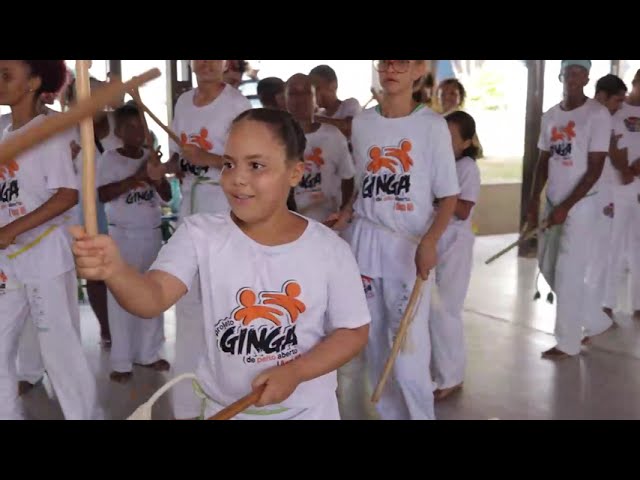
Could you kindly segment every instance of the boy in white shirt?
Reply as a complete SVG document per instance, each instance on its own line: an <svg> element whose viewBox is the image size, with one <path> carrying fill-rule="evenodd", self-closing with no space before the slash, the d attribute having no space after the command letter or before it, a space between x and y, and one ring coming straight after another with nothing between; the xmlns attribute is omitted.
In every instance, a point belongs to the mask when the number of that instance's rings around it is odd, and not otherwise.
<svg viewBox="0 0 640 480"><path fill-rule="evenodd" d="M349 98L343 101L337 97L338 81L335 71L329 65L320 65L315 67L309 72L309 76L315 88L318 107L322 109L322 115L316 115L315 120L319 122L336 126L349 140L351 136L351 128L353 119L362 109L357 99L353 98Z"/></svg>
<svg viewBox="0 0 640 480"><path fill-rule="evenodd" d="M315 98L314 88L309 77L302 74L295 74L285 84L285 100L288 110L301 125L308 141L305 153L305 172L300 183L295 189L295 202L298 212L315 220L323 222L331 215L336 213L351 200L354 188L354 168L346 139L336 127L314 122Z"/></svg>
<svg viewBox="0 0 640 480"><path fill-rule="evenodd" d="M616 211L614 193L625 175L623 170L628 169L625 158L621 164L617 144L619 137L612 132L609 153L606 159L601 176L596 185L598 192L598 199L597 216L594 223L594 233L591 240L597 245L591 266L587 274L587 284L591 287L594 294L593 302L593 309L592 314L599 318L603 313L613 320L613 311L606 307L606 285L608 273L613 265L609 261L609 257L616 245L612 245ZM609 74L597 80L594 99L607 108L612 117L615 129L616 114L622 106L627 92L627 88L623 81L615 75ZM591 339L585 339L582 343L588 343Z"/></svg>
<svg viewBox="0 0 640 480"><path fill-rule="evenodd" d="M123 261L113 240L107 236L88 237L82 228L74 228L76 262L81 276L104 279L112 293L127 310L143 317L152 317L167 309L195 285L194 280L199 274L204 312L204 339L206 346L198 366L197 377L208 400L202 416L208 417L251 391L260 389L260 397L255 406L238 415L238 419L338 419L335 370L358 353L365 346L370 320L356 262L346 243L327 227L289 211L286 202L290 188L300 181L304 168L302 161L306 140L300 127L287 112L269 109L254 109L240 115L234 122L226 147L221 182L232 212L217 214L196 214L186 219L162 250L148 273L141 274Z"/></svg>
<svg viewBox="0 0 640 480"><path fill-rule="evenodd" d="M632 89L628 97L613 118L615 136L617 140L617 147L612 150L612 158L617 160L618 173L613 191L614 213L611 241L609 245L608 266L604 306L607 313L612 315L617 303L620 286L620 279L624 273L625 262L629 267L630 272L632 308L636 319L640 320L640 205L640 179L637 175L640 161L640 69L632 80Z"/></svg>
<svg viewBox="0 0 640 480"><path fill-rule="evenodd" d="M122 141L123 147L107 151L102 156L97 176L99 200L104 203L109 224L109 233L127 263L143 274L156 258L162 244L160 199L168 202L171 198L170 186L165 177L153 182L147 175L147 163L150 151L144 148L144 129L137 107L127 104L115 111L115 132ZM130 380L134 363L160 371L167 371L170 367L168 362L160 358L160 352L164 343L164 318L161 314L145 322L123 309L109 292L108 297L108 315L112 342L110 357L112 371L109 378L120 383Z"/></svg>
<svg viewBox="0 0 640 480"><path fill-rule="evenodd" d="M611 116L608 110L598 102L586 97L583 91L589 80L591 60L562 60L560 78L564 85L563 100L543 115L538 147L541 151L538 163L533 194L528 213L528 227L532 228L538 226L540 195L548 178L547 197L544 215L549 227L539 239L539 260L541 272L557 296L557 311L555 331L557 345L542 353L545 358L558 359L579 354L583 336L597 335L608 329L613 322L604 314L596 318L588 300L591 290L586 280L593 258L596 243L585 241L592 233L594 220L597 216L598 200L596 184L601 175L609 148L611 132Z"/></svg>

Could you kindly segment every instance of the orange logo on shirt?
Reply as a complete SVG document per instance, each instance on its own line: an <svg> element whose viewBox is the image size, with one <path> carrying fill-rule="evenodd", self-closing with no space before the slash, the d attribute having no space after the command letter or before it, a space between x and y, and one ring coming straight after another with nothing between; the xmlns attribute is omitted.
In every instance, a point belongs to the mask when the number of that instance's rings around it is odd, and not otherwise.
<svg viewBox="0 0 640 480"><path fill-rule="evenodd" d="M576 136L575 129L575 121L569 121L566 127L553 127L551 134L551 141L553 142L565 140L570 140Z"/></svg>
<svg viewBox="0 0 640 480"><path fill-rule="evenodd" d="M262 291L257 296L253 289L245 287L237 292L236 299L238 306L234 309L229 317L219 320L214 329L218 347L222 353L241 357L244 363L257 364L268 362L279 364L287 362L299 356L296 322L307 309L305 303L299 298L302 292L300 285L297 281L287 281L279 291ZM264 319L267 322L257 322Z"/></svg>
<svg viewBox="0 0 640 480"><path fill-rule="evenodd" d="M575 125L575 121L569 121L566 126L552 127L551 134L551 145L550 149L552 156L562 157L562 165L571 167L573 165L573 161L571 160L572 148L572 139L576 137Z"/></svg>
<svg viewBox="0 0 640 480"><path fill-rule="evenodd" d="M300 313L303 313L306 309L305 304L297 298L301 293L301 288L299 284L293 281L285 283L281 292L261 292L258 297L251 288L243 288L238 294L238 299L239 307L234 310L231 317L246 326L259 319L264 319L269 321L279 327L282 323L279 317L288 316L291 324L295 323ZM260 302L256 304L257 298L260 298ZM268 306L273 304L275 307Z"/></svg>
<svg viewBox="0 0 640 480"><path fill-rule="evenodd" d="M314 164L318 167L318 169L323 166L325 162L322 156L323 152L321 148L319 147L314 147L311 154L305 155L305 163L308 161L313 163Z"/></svg>
<svg viewBox="0 0 640 480"><path fill-rule="evenodd" d="M0 282L5 283L8 281L8 278L4 272L0 270Z"/></svg>
<svg viewBox="0 0 640 480"><path fill-rule="evenodd" d="M19 170L19 165L14 159L5 165L0 165L0 180L6 180L14 177Z"/></svg>
<svg viewBox="0 0 640 480"><path fill-rule="evenodd" d="M181 141L183 145L190 144L194 144L206 151L212 150L214 145L208 138L208 129L203 127L198 134L190 134L188 137L186 133L181 133Z"/></svg>
<svg viewBox="0 0 640 480"><path fill-rule="evenodd" d="M369 156L370 160L365 169L373 174L377 174L380 170L385 169L392 173L408 173L413 165L413 160L409 154L412 148L411 140L403 139L398 146L386 146L384 147L374 146L369 149Z"/></svg>

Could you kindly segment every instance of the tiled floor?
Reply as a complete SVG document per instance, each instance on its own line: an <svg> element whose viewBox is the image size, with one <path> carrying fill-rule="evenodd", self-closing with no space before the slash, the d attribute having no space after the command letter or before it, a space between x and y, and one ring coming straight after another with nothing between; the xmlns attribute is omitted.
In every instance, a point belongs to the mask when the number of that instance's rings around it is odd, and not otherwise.
<svg viewBox="0 0 640 480"><path fill-rule="evenodd" d="M621 326L597 338L579 357L555 362L539 358L541 351L553 345L554 306L546 303L546 286L541 278L542 299L534 302L536 270L535 260L517 258L514 250L487 267L484 260L511 242L515 236L479 237L476 242L474 271L465 307L465 318L468 364L464 390L436 406L438 419L640 419L640 325L632 321L629 314L619 315ZM125 419L170 377L171 373L157 373L138 368L131 383L124 385L115 384L109 380L108 354L99 348L97 322L88 306L82 305L82 323L85 351L98 378L100 398L111 419ZM35 419L63 419L57 400L51 398L50 384L45 379L45 385L30 392L25 398L28 416ZM166 313L166 358L172 362L175 321L173 310ZM154 407L154 419L166 419L172 417L166 395Z"/></svg>

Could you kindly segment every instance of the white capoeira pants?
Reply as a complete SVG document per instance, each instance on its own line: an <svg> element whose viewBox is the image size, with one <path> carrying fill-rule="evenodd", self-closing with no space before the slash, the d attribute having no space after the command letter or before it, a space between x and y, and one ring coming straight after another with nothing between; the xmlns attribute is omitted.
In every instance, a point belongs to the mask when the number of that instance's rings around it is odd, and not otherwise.
<svg viewBox="0 0 640 480"><path fill-rule="evenodd" d="M351 228L350 243L360 269L371 318L368 343L365 350L366 368L371 389L377 385L392 349L394 339L408 304L416 279L415 256L419 238L390 230L363 217L356 217ZM404 344L394 363L393 369L375 409L382 420L422 420L435 419L434 408L434 386L430 376L431 346L429 327L431 293L435 275L431 274L423 284L422 291L416 306L414 319L410 324Z"/></svg>
<svg viewBox="0 0 640 480"><path fill-rule="evenodd" d="M587 282L587 276L597 248L597 242L584 240L592 238L595 229L594 224L597 218L600 204L597 193L582 199L571 209L565 222L560 229L555 266L550 268L545 274L548 282L555 291L557 299L556 320L554 332L558 349L570 355L577 355L580 351L583 335L597 335L611 326L611 320L601 312L600 298L593 289L593 285ZM544 250L550 230L540 237L539 248ZM552 207L547 206L547 217Z"/></svg>
<svg viewBox="0 0 640 480"><path fill-rule="evenodd" d="M85 356L73 319L77 312L77 281L75 269L56 277L28 284L20 288L9 290L0 295L0 385L0 419L22 419L23 415L21 404L18 398L16 370L16 359L19 339L26 321L33 321L36 327L44 365L53 386L66 419L82 420L103 418L103 411L98 405L96 381Z"/></svg>
<svg viewBox="0 0 640 480"><path fill-rule="evenodd" d="M37 329L30 317L25 323L19 342L17 361L17 370L18 380L30 383L35 384L42 379L45 373L45 368L40 348ZM71 312L73 325L77 332L78 338L82 341L80 321L80 313L78 308L73 308Z"/></svg>
<svg viewBox="0 0 640 480"><path fill-rule="evenodd" d="M463 227L451 226L444 233L438 243L438 262L435 272L435 279L438 296L438 301L431 304L431 314L429 323L432 353L431 374L437 389L451 388L462 383L464 379L466 360L466 353L462 315L464 303L470 280L475 236L470 230Z"/></svg>
<svg viewBox="0 0 640 480"><path fill-rule="evenodd" d="M415 312L415 316L408 330L404 347L397 356L393 369L380 399L376 406L378 412L382 420L435 420L433 389L433 383L428 373L430 369L431 347L429 330L430 298L433 281L433 274L423 285L423 291ZM407 306L414 283L415 277L410 275L403 279L390 277L369 279L363 277L371 319L369 339L366 349L366 355L371 386L377 385L391 351L394 339Z"/></svg>
<svg viewBox="0 0 640 480"><path fill-rule="evenodd" d="M608 252L608 266L606 276L604 306L614 310L618 305L618 297L626 264L630 265L630 275L632 298L632 308L640 311L640 254L639 250L640 246L638 238L640 234L640 202L638 196L639 192L629 191L627 186L614 189L614 214L612 232ZM631 186L638 185L635 181Z"/></svg>
<svg viewBox="0 0 640 480"><path fill-rule="evenodd" d="M110 354L111 369L115 372L131 372L134 364L150 364L160 359L160 353L165 341L164 332L164 314L151 319L141 318L131 314L122 308L109 290L108 295L108 313L112 342ZM142 273L146 272L156 258L162 244L161 230L157 228L128 229L110 225L109 232L119 249L123 260Z"/></svg>

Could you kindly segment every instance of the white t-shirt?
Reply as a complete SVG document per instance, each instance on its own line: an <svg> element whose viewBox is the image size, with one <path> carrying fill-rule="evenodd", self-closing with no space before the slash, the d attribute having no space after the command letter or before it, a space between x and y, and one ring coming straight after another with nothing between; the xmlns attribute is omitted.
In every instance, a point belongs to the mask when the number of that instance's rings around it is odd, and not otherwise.
<svg viewBox="0 0 640 480"><path fill-rule="evenodd" d="M354 118L352 129L353 152L356 168L358 196L354 206L355 214L399 233L419 237L426 233L432 221L434 199L456 195L460 192L449 129L443 117L426 108L421 108L408 116L400 118L385 118L372 107Z"/></svg>
<svg viewBox="0 0 640 480"><path fill-rule="evenodd" d="M323 123L318 130L306 135L307 143L304 154L305 170L303 177L299 185L294 189L296 205L300 213L317 221L323 221L332 213L337 212L342 203L342 193L341 184L342 180L353 178L355 173L353 163L346 139L336 127Z"/></svg>
<svg viewBox="0 0 640 480"><path fill-rule="evenodd" d="M107 112L106 115L109 125L109 132L100 142L103 148L104 152L122 147L123 143L121 139L115 134L115 114L112 112ZM101 152L97 151L98 155Z"/></svg>
<svg viewBox="0 0 640 480"><path fill-rule="evenodd" d="M332 117L336 119L341 119L350 117L354 117L363 110L362 109L357 99L353 98L348 98L341 103L336 111Z"/></svg>
<svg viewBox="0 0 640 480"><path fill-rule="evenodd" d="M199 272L205 323L206 351L197 370L197 376L207 394L218 404L227 405L250 392L252 380L262 371L293 359L307 352L333 331L340 328L356 328L371 322L357 265L348 245L331 230L312 219L299 239L285 245L265 246L257 243L244 234L227 214L197 214L187 218L160 252L157 259L150 269L164 271L181 280L188 288L192 288L195 275ZM267 407L261 410L271 411L283 408L298 409L321 404L328 398L335 398L337 382L335 371L299 385L295 392L282 405ZM284 417L291 416L292 411L282 413Z"/></svg>
<svg viewBox="0 0 640 480"><path fill-rule="evenodd" d="M456 195L460 193L450 133L445 118L426 108L420 107L409 116L398 118L385 118L373 107L355 117L352 126L352 141L354 158L356 165L356 188L358 192L354 207L355 220L350 241L362 274L374 278L394 276L399 279L416 273L414 260L417 241L427 232L433 221L435 211L433 204L435 199Z"/></svg>
<svg viewBox="0 0 640 480"><path fill-rule="evenodd" d="M0 116L0 139L4 136L4 132L12 123L12 118L11 113L9 113Z"/></svg>
<svg viewBox="0 0 640 480"><path fill-rule="evenodd" d="M138 187L105 204L106 213L109 224L124 228L136 229L147 228L155 228L160 226L162 216L160 199L153 185L142 182ZM114 150L107 151L102 156L97 175L98 187L123 180L135 174L138 170L147 160L149 156L149 151L145 149L142 157L138 159L127 157Z"/></svg>
<svg viewBox="0 0 640 480"><path fill-rule="evenodd" d="M538 146L540 150L550 152L548 177L547 196L554 206L563 202L571 193L586 173L588 166L588 152L608 152L612 127L612 121L610 112L598 102L592 99L588 99L583 105L571 111L565 111L560 108L560 104L553 107L543 115Z"/></svg>
<svg viewBox="0 0 640 480"><path fill-rule="evenodd" d="M618 148L622 149L627 148L629 166L640 157L640 106L633 106L623 102L623 105L614 116L614 133L623 135L618 142ZM618 173L617 178L616 190L618 194L618 198L625 198L634 203L638 201L637 198L640 193L640 180L636 175L633 182L627 185L622 185Z"/></svg>
<svg viewBox="0 0 640 480"><path fill-rule="evenodd" d="M481 182L480 171L476 161L472 158L468 157L464 157L456 161L456 168L460 189L459 199L469 201L477 204L481 187ZM460 227L471 229L472 213L475 206L473 206L469 216L466 220L462 220L453 215L450 225Z"/></svg>
<svg viewBox="0 0 640 480"><path fill-rule="evenodd" d="M35 210L51 198L59 188L79 189L72 166L68 135L62 133L36 145L22 154L9 166L0 166L0 228ZM66 230L72 219L69 210L42 225L16 237L15 244L0 252L0 268L21 283L27 283L55 277L75 268ZM40 115L19 130L6 130L2 142L16 134L21 133L45 119L45 115Z"/></svg>
<svg viewBox="0 0 640 480"><path fill-rule="evenodd" d="M190 90L182 94L176 102L174 118L171 125L172 130L180 137L183 143L196 145L208 152L220 155L223 154L231 123L239 114L251 108L251 102L236 89L227 84L218 97L208 105L200 107L194 106L194 97L196 89ZM182 184L182 192L181 219L192 213L204 212L215 213L229 210L228 202L219 185L221 169L206 166L202 167L192 165L180 156L179 163L180 169L185 175ZM170 155L181 152L180 146L170 141ZM195 182L204 182L196 187L198 192L191 199L191 192Z"/></svg>

